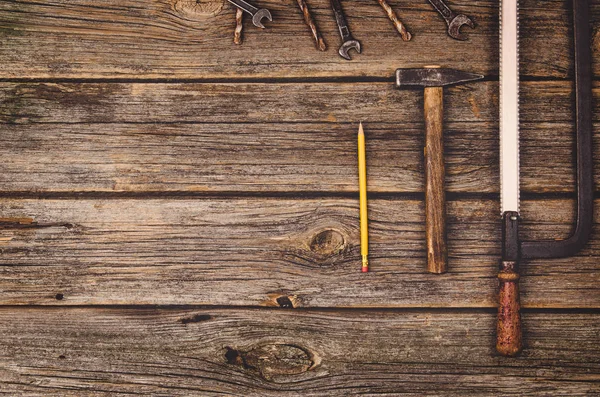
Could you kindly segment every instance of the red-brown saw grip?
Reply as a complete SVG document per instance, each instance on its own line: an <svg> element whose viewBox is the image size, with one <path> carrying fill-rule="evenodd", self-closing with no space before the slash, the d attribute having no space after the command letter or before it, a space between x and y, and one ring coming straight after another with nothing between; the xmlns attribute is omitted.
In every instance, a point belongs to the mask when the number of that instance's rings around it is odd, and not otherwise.
<svg viewBox="0 0 600 397"><path fill-rule="evenodd" d="M520 276L515 270L515 262L502 262L502 268L498 275L499 283L499 303L497 329L497 343L496 348L499 353L506 356L514 356L520 353L522 349L522 333L520 313L520 309L519 288L518 283Z"/></svg>

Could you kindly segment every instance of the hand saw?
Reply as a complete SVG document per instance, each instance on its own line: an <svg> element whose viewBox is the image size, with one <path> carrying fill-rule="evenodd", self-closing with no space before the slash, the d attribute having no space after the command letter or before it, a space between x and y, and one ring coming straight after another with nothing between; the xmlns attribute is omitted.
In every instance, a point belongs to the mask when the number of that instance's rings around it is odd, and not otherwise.
<svg viewBox="0 0 600 397"><path fill-rule="evenodd" d="M576 222L571 236L562 240L536 241L521 241L518 234L519 212L519 45L518 0L501 0L500 51L500 149L502 233L503 241L502 256L499 275L499 302L497 332L497 350L501 355L512 356L517 355L522 349L522 339L518 282L519 278L519 263L521 259L532 259L564 257L573 255L586 244L590 236L593 220L593 191L591 93L591 61L588 0L573 0L573 20L574 24L576 115L577 208Z"/></svg>

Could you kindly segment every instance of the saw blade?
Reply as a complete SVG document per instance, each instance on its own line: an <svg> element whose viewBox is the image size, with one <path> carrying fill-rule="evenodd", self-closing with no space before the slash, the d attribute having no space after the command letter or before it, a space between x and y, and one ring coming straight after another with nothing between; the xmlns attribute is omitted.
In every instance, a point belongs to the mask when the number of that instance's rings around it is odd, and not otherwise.
<svg viewBox="0 0 600 397"><path fill-rule="evenodd" d="M500 159L501 209L502 213L509 211L519 212L519 197L520 193L519 180L519 23L518 19L519 11L517 0L502 0L500 7Z"/></svg>

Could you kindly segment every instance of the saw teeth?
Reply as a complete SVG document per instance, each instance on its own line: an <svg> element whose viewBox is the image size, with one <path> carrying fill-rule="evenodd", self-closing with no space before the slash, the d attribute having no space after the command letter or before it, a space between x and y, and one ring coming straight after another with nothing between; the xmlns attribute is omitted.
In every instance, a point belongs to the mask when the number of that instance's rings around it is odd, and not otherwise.
<svg viewBox="0 0 600 397"><path fill-rule="evenodd" d="M519 1L517 0L516 4L518 9L516 10L517 16L516 26L517 38L516 46L517 64L517 118L520 123L520 20L519 18L520 14ZM517 210L520 214L520 172L519 173L519 178L517 182L518 187L517 192L517 199L518 205ZM519 140L519 149L517 152L517 163L520 171L520 139Z"/></svg>
<svg viewBox="0 0 600 397"><path fill-rule="evenodd" d="M516 45L517 69L516 77L517 81L517 95L516 104L517 114L516 116L519 123L520 115L520 39L520 12L519 1L516 0L516 38L517 36ZM503 8L504 0L499 0L500 13L499 20L500 56L502 58L502 25ZM520 173L518 173L519 177L517 181L517 212L520 212ZM520 141L519 144L517 154L517 167L520 168ZM502 63L500 60L499 71L501 80L502 72ZM502 158L503 147L500 144L500 158ZM500 207L503 208L502 204L502 194L500 194ZM500 183L502 184L503 179L501 176ZM502 102L500 102L500 106L502 106ZM502 190L502 186L500 186L501 192ZM500 170L502 173L502 166Z"/></svg>

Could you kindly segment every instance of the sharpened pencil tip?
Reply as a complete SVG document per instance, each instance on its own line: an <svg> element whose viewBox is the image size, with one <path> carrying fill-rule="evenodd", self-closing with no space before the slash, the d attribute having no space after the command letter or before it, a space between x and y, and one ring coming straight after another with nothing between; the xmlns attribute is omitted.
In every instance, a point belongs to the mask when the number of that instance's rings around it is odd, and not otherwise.
<svg viewBox="0 0 600 397"><path fill-rule="evenodd" d="M364 136L364 132L362 122L361 121L359 125L359 129L358 133L360 134L363 134Z"/></svg>

